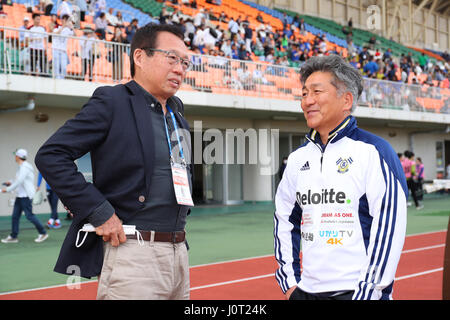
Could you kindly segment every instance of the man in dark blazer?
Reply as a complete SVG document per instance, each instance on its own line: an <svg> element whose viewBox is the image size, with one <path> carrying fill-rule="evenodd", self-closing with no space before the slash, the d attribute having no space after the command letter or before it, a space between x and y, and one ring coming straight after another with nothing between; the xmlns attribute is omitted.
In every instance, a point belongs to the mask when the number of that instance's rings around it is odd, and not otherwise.
<svg viewBox="0 0 450 320"><path fill-rule="evenodd" d="M54 271L65 274L72 274L74 270L84 277L100 276L97 299L189 299L189 279L187 249L184 229L190 205L181 204L174 190L171 170L174 163L188 163L184 165L189 182L189 190L192 195L192 167L190 159L183 158L183 152L174 151L184 149L184 158L190 154L188 123L183 117L184 108L180 99L174 96L182 84L190 63L182 32L177 26L148 24L137 31L131 44L130 63L133 80L123 85L99 87L77 115L68 121L49 138L36 154L35 162L43 176L68 210L73 214L73 220L64 242ZM88 183L78 170L74 161L89 152L91 156L93 183ZM86 222L95 226L95 232L90 232L80 247L76 246L77 236L83 237L84 233L79 231ZM139 232L134 235L125 235L123 226L134 225ZM162 274L173 280L168 281Z"/></svg>

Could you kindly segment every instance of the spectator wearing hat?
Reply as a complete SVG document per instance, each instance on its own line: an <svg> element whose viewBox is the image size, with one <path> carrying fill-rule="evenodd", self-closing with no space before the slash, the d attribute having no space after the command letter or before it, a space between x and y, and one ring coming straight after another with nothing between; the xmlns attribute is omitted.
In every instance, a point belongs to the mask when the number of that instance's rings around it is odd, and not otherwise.
<svg viewBox="0 0 450 320"><path fill-rule="evenodd" d="M32 212L32 200L35 194L34 179L34 170L32 166L27 160L27 151L24 149L17 149L14 153L15 157L15 161L18 165L15 180L4 183L6 187L1 189L2 194L3 193L15 191L16 195L12 216L12 232L7 238L1 239L2 243L18 243L19 223L22 212L24 212L27 219L35 226L39 233L38 237L34 241L38 243L45 241L48 237L48 235L40 222Z"/></svg>

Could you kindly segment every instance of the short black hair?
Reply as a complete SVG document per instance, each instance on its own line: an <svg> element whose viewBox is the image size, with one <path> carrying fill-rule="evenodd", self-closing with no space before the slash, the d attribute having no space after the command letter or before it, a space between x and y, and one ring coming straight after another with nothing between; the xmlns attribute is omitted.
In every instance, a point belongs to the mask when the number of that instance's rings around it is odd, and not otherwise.
<svg viewBox="0 0 450 320"><path fill-rule="evenodd" d="M33 13L32 15L32 19L34 19L35 17L39 17L42 16L38 13Z"/></svg>
<svg viewBox="0 0 450 320"><path fill-rule="evenodd" d="M161 32L167 32L171 33L175 35L179 38L184 41L184 34L181 28L177 25L163 24L158 24L150 23L141 28L138 28L135 34L132 39L131 43L130 54L130 73L133 78L135 74L134 51L141 48L150 48L155 49L157 36ZM146 54L150 56L154 53L149 52L151 51L146 51Z"/></svg>

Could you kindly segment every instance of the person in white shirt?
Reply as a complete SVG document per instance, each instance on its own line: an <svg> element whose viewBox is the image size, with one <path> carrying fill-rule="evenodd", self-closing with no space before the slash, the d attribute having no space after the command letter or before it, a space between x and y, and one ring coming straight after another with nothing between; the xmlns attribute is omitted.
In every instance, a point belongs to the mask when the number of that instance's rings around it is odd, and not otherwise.
<svg viewBox="0 0 450 320"><path fill-rule="evenodd" d="M96 29L95 32L99 35L99 39L102 40L104 40L106 36L106 32L108 32L107 27L108 29L108 23L106 19L106 15L103 11L95 20L95 25Z"/></svg>
<svg viewBox="0 0 450 320"><path fill-rule="evenodd" d="M359 71L337 55L311 57L300 69L302 96L301 107L310 131L304 144L290 154L275 196L274 233L274 251L279 267L275 274L278 284L288 300L383 300L392 299L395 275L405 239L406 229L408 188L404 172L396 152L387 141L358 127L356 119L351 115L363 90L363 79Z"/></svg>
<svg viewBox="0 0 450 320"><path fill-rule="evenodd" d="M113 13L114 9L113 8L109 8L107 13L105 13L107 24L112 26L116 26L118 23L118 18Z"/></svg>
<svg viewBox="0 0 450 320"><path fill-rule="evenodd" d="M80 40L80 44L81 54L80 56L82 60L82 79L84 80L86 74L89 68L89 81L92 81L93 77L93 70L96 57L96 36L93 30L88 27L84 29L84 33Z"/></svg>
<svg viewBox="0 0 450 320"><path fill-rule="evenodd" d="M231 39L227 38L222 44L220 50L224 53L225 57L230 58L232 57L231 40Z"/></svg>
<svg viewBox="0 0 450 320"><path fill-rule="evenodd" d="M28 31L29 23L30 19L26 16L25 16L23 21L23 25L18 29L20 30L19 35L20 52L19 57L20 65L23 66L23 70L28 74L30 71L30 52L28 47L26 43L26 39L29 35Z"/></svg>
<svg viewBox="0 0 450 320"><path fill-rule="evenodd" d="M237 34L239 31L239 26L237 22L232 18L231 18L228 23L228 27L229 31L233 34Z"/></svg>
<svg viewBox="0 0 450 320"><path fill-rule="evenodd" d="M53 66L54 74L56 79L64 79L66 75L67 67L69 63L69 58L67 52L67 47L68 37L74 35L72 22L68 15L64 15L62 18L62 25L54 29L53 34L54 32L52 49L53 55Z"/></svg>
<svg viewBox="0 0 450 320"><path fill-rule="evenodd" d="M47 56L46 51L48 36L44 27L40 25L41 18L39 14L35 13L32 15L33 25L25 36L27 40L26 42L30 49L30 53L31 73L37 75L39 71L41 74L47 72Z"/></svg>
<svg viewBox="0 0 450 320"><path fill-rule="evenodd" d="M72 9L68 2L66 0L62 0L62 1L58 9L59 15L61 18L65 15L67 15L71 16L72 14Z"/></svg>
<svg viewBox="0 0 450 320"><path fill-rule="evenodd" d="M36 216L32 212L32 200L35 194L34 179L34 170L31 164L26 161L27 157L27 151L24 149L17 149L14 153L16 162L19 166L16 175L15 180L4 183L7 187L1 189L1 193L3 193L15 191L16 195L12 216L12 232L7 238L0 240L4 243L18 243L19 222L23 211L27 219L35 226L39 233L39 236L34 241L39 243L46 240L49 237L44 228Z"/></svg>

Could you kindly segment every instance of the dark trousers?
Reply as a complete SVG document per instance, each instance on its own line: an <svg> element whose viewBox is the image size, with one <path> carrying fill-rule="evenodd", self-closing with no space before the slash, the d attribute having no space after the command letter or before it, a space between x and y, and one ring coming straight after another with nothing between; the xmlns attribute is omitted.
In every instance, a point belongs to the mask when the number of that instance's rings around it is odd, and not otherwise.
<svg viewBox="0 0 450 320"><path fill-rule="evenodd" d="M348 291L341 294L334 296L330 296L333 294L331 293L314 293L314 294L306 292L297 287L292 293L289 299L290 300L351 300L354 293L354 291Z"/></svg>
<svg viewBox="0 0 450 320"><path fill-rule="evenodd" d="M22 212L23 211L26 217L30 222L34 224L40 235L41 234L46 234L46 232L40 221L37 218L32 212L32 201L29 197L21 198L17 197L15 200L12 216L12 230L11 237L17 238L19 231L19 224Z"/></svg>
<svg viewBox="0 0 450 320"><path fill-rule="evenodd" d="M55 192L54 192L50 189L51 190L47 190L47 197L51 210L51 218L56 220L57 218L58 220L57 204L58 206L58 197Z"/></svg>
<svg viewBox="0 0 450 320"><path fill-rule="evenodd" d="M410 191L413 198L414 203L417 208L419 205L418 199L417 196L417 185L412 178L408 178L410 179L407 179L407 184L408 188Z"/></svg>
<svg viewBox="0 0 450 320"><path fill-rule="evenodd" d="M82 59L82 77L83 81L86 74L88 71L89 69L89 81L92 81L93 79L93 70L95 61L95 57L93 54L90 59Z"/></svg>
<svg viewBox="0 0 450 320"><path fill-rule="evenodd" d="M47 73L47 56L45 50L35 49L30 49L30 59L31 71L34 75L38 73L38 64L39 66L39 72L42 74Z"/></svg>

